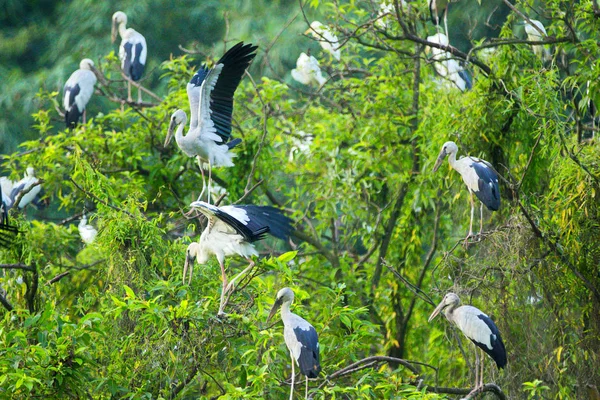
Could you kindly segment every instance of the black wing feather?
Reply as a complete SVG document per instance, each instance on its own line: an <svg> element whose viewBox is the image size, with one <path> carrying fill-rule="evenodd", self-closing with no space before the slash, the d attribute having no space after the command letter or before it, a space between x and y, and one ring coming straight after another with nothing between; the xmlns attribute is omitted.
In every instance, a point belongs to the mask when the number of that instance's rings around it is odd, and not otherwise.
<svg viewBox="0 0 600 400"><path fill-rule="evenodd" d="M498 182L498 176L492 168L486 165L486 163L482 161L474 161L471 166L475 171L479 178L478 185L479 183L479 191L474 192L478 198L489 210L496 211L500 208L500 194Z"/></svg>
<svg viewBox="0 0 600 400"><path fill-rule="evenodd" d="M66 95L68 95L68 107L65 111L65 123L68 128L73 128L79 120L84 110L79 110L76 104L75 100L76 96L80 93L80 84L76 84L73 86L66 86L64 89Z"/></svg>
<svg viewBox="0 0 600 400"><path fill-rule="evenodd" d="M8 214L8 208L6 204L2 201L0 205L0 247L9 247L18 231L16 227L10 225Z"/></svg>
<svg viewBox="0 0 600 400"><path fill-rule="evenodd" d="M257 46L240 42L226 52L217 63L223 66L211 95L210 107L212 112L211 118L215 125L216 133L223 139L223 143L227 143L231 136L231 124L233 108L234 93L238 86L246 70L256 55Z"/></svg>
<svg viewBox="0 0 600 400"><path fill-rule="evenodd" d="M251 231L255 232L265 227L267 227L270 234L282 240L287 240L293 230L292 224L292 220L283 214L282 210L274 207L266 206L243 205L241 206L236 205L235 207L243 209L248 216L249 220L247 226Z"/></svg>
<svg viewBox="0 0 600 400"><path fill-rule="evenodd" d="M485 352L495 361L498 368L500 369L505 367L507 363L507 357L505 347L498 329L494 322L485 314L481 314L477 316L488 326L492 334L490 340L492 346L491 350L485 345L476 341L471 339L474 344L480 348Z"/></svg>
<svg viewBox="0 0 600 400"><path fill-rule="evenodd" d="M318 336L314 327L310 326L310 330L304 330L300 328L295 328L294 333L297 339L302 345L300 356L296 360L302 373L309 378L316 378L321 370L320 361L318 340Z"/></svg>
<svg viewBox="0 0 600 400"><path fill-rule="evenodd" d="M137 43L134 50L135 54L135 57L131 63L131 67L130 76L133 81L137 81L141 78L144 71L145 65L141 63L141 54L143 50L143 46L142 43Z"/></svg>
<svg viewBox="0 0 600 400"><path fill-rule="evenodd" d="M125 56L123 60L122 61L122 69L126 76L131 78L131 71L133 55L133 44L128 42L127 42L123 44L123 45Z"/></svg>

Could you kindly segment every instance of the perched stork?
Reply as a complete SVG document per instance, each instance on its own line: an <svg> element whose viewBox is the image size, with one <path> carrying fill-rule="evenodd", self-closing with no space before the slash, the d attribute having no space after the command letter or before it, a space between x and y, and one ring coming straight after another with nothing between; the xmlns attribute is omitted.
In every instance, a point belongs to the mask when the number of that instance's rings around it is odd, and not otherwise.
<svg viewBox="0 0 600 400"><path fill-rule="evenodd" d="M267 322L272 318L281 306L281 318L284 324L284 339L291 356L292 371L291 374L292 380L291 385L290 400L293 399L295 372L294 363L298 365L302 374L306 376L306 391L305 397L308 398L308 379L317 377L321 370L319 352L318 336L314 327L304 319L290 311L290 306L294 299L294 291L287 287L280 290L277 294L276 300L270 311Z"/></svg>
<svg viewBox="0 0 600 400"><path fill-rule="evenodd" d="M97 80L94 70L94 64L92 60L86 58L82 60L79 65L79 69L73 72L65 84L64 88L63 103L65 111L65 120L67 128L73 128L83 114L83 123L86 124L86 117L85 108L94 91L94 86Z"/></svg>
<svg viewBox="0 0 600 400"><path fill-rule="evenodd" d="M210 187L212 166L232 167L234 154L229 151L242 141L239 139L231 140L233 104L234 93L248 67L256 54L257 46L240 42L227 51L211 69L203 64L187 86L191 114L190 129L184 137L183 131L188 118L183 110L177 110L172 116L164 146L169 144L176 126L175 139L180 148L188 157L197 157L199 167L202 173L203 189L200 198L206 188L206 184L202 162L208 163L209 171L209 179L208 199L210 203Z"/></svg>
<svg viewBox="0 0 600 400"><path fill-rule="evenodd" d="M323 50L324 50L330 54L338 61L340 61L341 55L340 46L339 41L336 35L332 32L330 28L324 25L318 21L314 21L310 24L310 28L304 34L310 34L318 40L319 42Z"/></svg>
<svg viewBox="0 0 600 400"><path fill-rule="evenodd" d="M494 322L484 313L473 306L465 305L458 307L460 303L459 297L454 293L447 293L443 299L430 316L428 320L430 322L442 311L447 319L458 327L468 339L494 360L499 369L504 368L507 363L507 357L505 347L498 329ZM476 349L476 368L475 387L471 393L474 393L483 386L484 357L482 356L480 361L478 353ZM479 367L480 362L480 372L478 371Z"/></svg>
<svg viewBox="0 0 600 400"><path fill-rule="evenodd" d="M450 167L456 170L462 177L470 193L471 215L469 231L467 239L472 236L472 232L474 212L474 207L473 192L481 202L480 209L480 235L483 229L483 204L491 211L497 211L500 206L500 194L498 182L498 176L493 167L486 161L474 157L466 156L456 160L456 156L458 148L454 142L450 141L443 144L432 172L436 172L446 156L449 156L448 160Z"/></svg>
<svg viewBox="0 0 600 400"><path fill-rule="evenodd" d="M127 22L127 17L125 13L121 11L116 11L112 17L112 26L111 39L114 44L118 32L121 38L121 43L119 49L119 57L121 61L121 67L124 73L128 78L128 101L131 102L131 80L136 81L140 80L145 68L147 53L147 45L144 36L132 28L126 28ZM138 87L138 103L141 103L141 91Z"/></svg>
<svg viewBox="0 0 600 400"><path fill-rule="evenodd" d="M41 189L41 185L38 183L39 179L35 177L34 167L27 167L24 178L14 184L10 196L11 202L13 206L17 206L22 209L31 202L38 207L39 203L39 196ZM21 192L28 192L23 194L18 204L14 204Z"/></svg>
<svg viewBox="0 0 600 400"><path fill-rule="evenodd" d="M544 25L538 20L532 19L530 20L533 25L526 21L525 22L525 29L528 41L543 41L547 34ZM535 55L539 57L545 62L549 62L552 57L549 49L541 45L533 45L532 48Z"/></svg>
<svg viewBox="0 0 600 400"><path fill-rule="evenodd" d="M297 60L296 69L292 69L291 74L293 79L305 85L309 85L313 82L317 84L320 88L326 81L326 78L322 74L318 61L314 56L308 56L305 52L302 52Z"/></svg>
<svg viewBox="0 0 600 400"><path fill-rule="evenodd" d="M441 77L452 82L462 91L468 90L472 88L472 80L470 74L461 66L457 60L453 59L451 53L436 47L428 47L434 61L433 64L436 71ZM437 34L427 37L427 41L445 46L449 46L448 37L442 33L437 33Z"/></svg>
<svg viewBox="0 0 600 400"><path fill-rule="evenodd" d="M196 209L208 218L207 226L200 236L199 242L190 244L186 253L186 259L183 271L183 282L185 283L186 274L189 266L189 284L191 281L194 259L200 264L206 264L211 254L216 256L221 269L223 285L218 315L222 315L225 304L225 296L234 286L236 280L251 269L255 265L250 257L259 255L252 243L264 238L267 233L285 241L289 237L292 231L292 220L287 217L277 208L265 206L243 205L217 207L202 201L194 201L190 206ZM236 254L242 256L249 262L249 266L228 283L224 263L225 257Z"/></svg>
<svg viewBox="0 0 600 400"><path fill-rule="evenodd" d="M89 244L93 243L98 233L96 229L91 225L87 223L87 217L84 213L78 225L79 234L82 240L85 244Z"/></svg>

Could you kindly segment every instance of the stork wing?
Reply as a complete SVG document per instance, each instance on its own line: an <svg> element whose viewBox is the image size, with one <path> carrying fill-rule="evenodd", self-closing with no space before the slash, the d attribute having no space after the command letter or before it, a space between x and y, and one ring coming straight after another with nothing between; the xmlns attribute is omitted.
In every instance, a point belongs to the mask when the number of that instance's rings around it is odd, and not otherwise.
<svg viewBox="0 0 600 400"><path fill-rule="evenodd" d="M224 206L221 209L240 218L244 222L248 229L254 233L259 232L265 228L268 228L268 233L282 240L287 240L293 230L292 224L292 220L283 214L282 210L274 207L266 206L244 205L238 205L234 206Z"/></svg>
<svg viewBox="0 0 600 400"><path fill-rule="evenodd" d="M205 133L218 135L217 142L227 143L231 136L231 123L233 108L233 99L234 93L242 78L245 71L256 54L257 46L240 42L226 52L201 82L199 112L199 122L204 136Z"/></svg>
<svg viewBox="0 0 600 400"><path fill-rule="evenodd" d="M261 239L268 231L268 227L265 227L257 232L253 232L246 223L239 220L226 211L236 213L233 209L238 207L229 206L221 208L217 207L201 201L198 202L191 203L203 214L209 219L209 223L214 223L214 229L225 231L234 231L243 237L246 241L251 242ZM222 223L227 226L223 227L219 226L218 222ZM219 221L215 221L216 218Z"/></svg>

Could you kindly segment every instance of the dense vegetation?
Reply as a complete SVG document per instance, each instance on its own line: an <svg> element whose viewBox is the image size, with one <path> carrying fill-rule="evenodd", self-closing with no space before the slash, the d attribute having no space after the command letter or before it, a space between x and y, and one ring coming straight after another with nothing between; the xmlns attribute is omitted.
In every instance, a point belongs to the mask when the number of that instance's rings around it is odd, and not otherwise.
<svg viewBox="0 0 600 400"><path fill-rule="evenodd" d="M500 372L486 359L486 383L495 382L503 393L484 392L486 398L592 398L600 381L600 162L593 103L598 104L600 15L596 1L463 1L450 5L450 47L443 48L465 64L474 77L473 90L462 92L436 78L426 38L435 33L426 2L394 2L391 14L380 16L378 1L311 1L307 2L231 1L182 2L175 6L167 2L5 2L2 22L2 137L4 174L18 180L27 166L34 166L50 204L45 210L10 211L21 232L10 248L1 250L0 398L286 398L290 366L280 321L268 326L265 321L278 289L290 285L297 295L293 310L311 322L319 333L323 372L310 386L313 398L453 398L467 394L474 379L473 346L443 318L427 323L434 304L451 290L495 319L508 350L508 366ZM236 149L235 168L214 170L215 181L226 190L220 204L249 203L283 207L297 224L289 243L265 240L255 269L240 284L230 300L226 319L215 319L220 295L220 274L216 259L196 268L191 285L181 284L186 245L197 239L205 221L185 215L202 188L198 166L175 146L162 147L171 113L178 108L188 109L185 85L201 62L216 59L239 40L259 44L259 54L235 95L234 136L244 139ZM485 212L485 233L465 247L470 208L464 182L445 164L435 175L431 171L440 147L447 140L458 142L459 152L488 159L501 175L502 207L497 213ZM161 100L145 96L151 107L122 105L123 89L118 62L109 43L110 17L119 7L129 15L130 24L146 36L150 49L145 82ZM105 77L89 104L87 124L67 132L59 112L62 84L83 56L93 58ZM329 78L322 87L300 85L289 77L298 55L309 48ZM343 44L339 63L303 33L314 18L332 27ZM535 55L521 25L525 16L543 21L549 36L543 39L553 58L546 63ZM94 244L83 246L76 229L84 208L100 232ZM246 267L242 259L227 259L229 273Z"/></svg>

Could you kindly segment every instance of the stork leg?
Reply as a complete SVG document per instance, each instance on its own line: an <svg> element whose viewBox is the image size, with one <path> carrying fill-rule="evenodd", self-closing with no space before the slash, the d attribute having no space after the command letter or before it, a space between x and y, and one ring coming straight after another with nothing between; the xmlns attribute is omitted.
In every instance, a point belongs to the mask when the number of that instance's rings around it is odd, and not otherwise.
<svg viewBox="0 0 600 400"><path fill-rule="evenodd" d="M309 399L308 398L308 376L306 376L306 380L305 395L305 400Z"/></svg>
<svg viewBox="0 0 600 400"><path fill-rule="evenodd" d="M470 201L471 207L470 222L469 231L467 237L465 238L464 245L466 248L468 245L468 241L473 235L472 230L473 226L474 210L474 205L473 192L470 191Z"/></svg>
<svg viewBox="0 0 600 400"><path fill-rule="evenodd" d="M210 204L212 204L211 194L211 190L212 172L212 165L209 159L208 166L208 171L209 175L208 180L208 193L207 197L209 205Z"/></svg>
<svg viewBox="0 0 600 400"><path fill-rule="evenodd" d="M219 310L217 315L219 316L224 314L223 310L225 305L225 294L226 288L228 284L224 265L222 261L219 261L220 267L221 268L223 284L221 294Z"/></svg>
<svg viewBox="0 0 600 400"><path fill-rule="evenodd" d="M292 366L291 379L291 383L290 400L293 400L294 384L295 377L295 373L294 358L292 352L290 351L291 362Z"/></svg>
<svg viewBox="0 0 600 400"><path fill-rule="evenodd" d="M131 93L131 82L128 78L128 102L132 102Z"/></svg>
<svg viewBox="0 0 600 400"><path fill-rule="evenodd" d="M479 236L481 236L483 232L483 203L481 203L480 206L480 225Z"/></svg>
<svg viewBox="0 0 600 400"><path fill-rule="evenodd" d="M207 186L203 168L202 167L201 157L197 156L197 161L199 168L200 169L202 178L203 186L202 190L197 200L200 201L204 193Z"/></svg>
<svg viewBox="0 0 600 400"><path fill-rule="evenodd" d="M138 104L142 102L142 93L141 86L142 85L138 86Z"/></svg>
<svg viewBox="0 0 600 400"><path fill-rule="evenodd" d="M481 356L481 362L480 360L481 365L481 369L479 377L480 378L479 387L480 388L482 388L484 384L483 377L484 367L484 363L485 355L484 355L482 350L480 350Z"/></svg>
<svg viewBox="0 0 600 400"><path fill-rule="evenodd" d="M84 109L83 112L83 118L82 116L83 120L83 123L85 126L86 122L86 109Z"/></svg>
<svg viewBox="0 0 600 400"><path fill-rule="evenodd" d="M448 38L449 41L449 36L447 22L447 17L449 5L449 3L448 3L444 11L444 22L445 34Z"/></svg>
<svg viewBox="0 0 600 400"><path fill-rule="evenodd" d="M229 282L226 289L226 293L227 292L235 290L235 281L239 278L244 275L252 269L255 265L254 261L250 259L249 260L249 265L241 272L237 275L230 281Z"/></svg>

